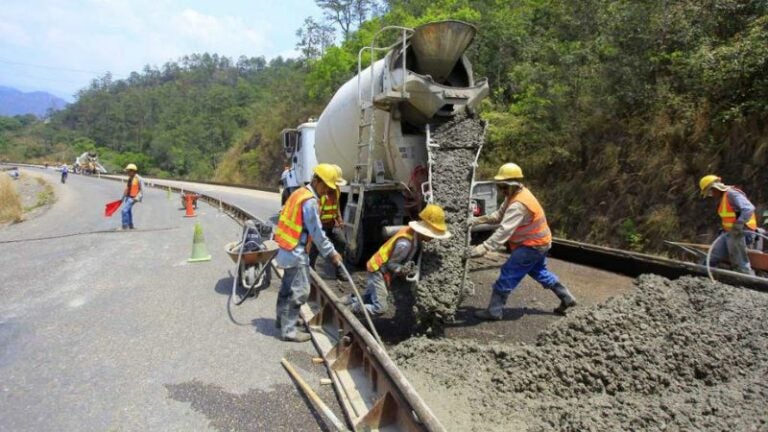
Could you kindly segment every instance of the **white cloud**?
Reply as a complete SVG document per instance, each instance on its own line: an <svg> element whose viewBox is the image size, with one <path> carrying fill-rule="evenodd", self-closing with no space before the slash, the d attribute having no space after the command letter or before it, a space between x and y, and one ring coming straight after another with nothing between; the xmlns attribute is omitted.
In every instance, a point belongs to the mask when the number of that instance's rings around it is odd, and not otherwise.
<svg viewBox="0 0 768 432"><path fill-rule="evenodd" d="M206 52L236 58L241 55L273 57L279 55L294 55L294 32L301 24L305 15L316 13L314 0L282 0L278 3L268 0L219 0L215 3L203 0L1 0L3 5L0 9L0 61L59 67L60 71L41 69L29 65L25 74L23 66L0 65L0 84L34 87L36 81L42 87L58 86L61 93L70 93L89 84L96 74L71 70L103 72L110 71L117 78L127 77L132 71L140 72L147 64L159 66L189 54ZM48 76L44 83L40 76Z"/></svg>

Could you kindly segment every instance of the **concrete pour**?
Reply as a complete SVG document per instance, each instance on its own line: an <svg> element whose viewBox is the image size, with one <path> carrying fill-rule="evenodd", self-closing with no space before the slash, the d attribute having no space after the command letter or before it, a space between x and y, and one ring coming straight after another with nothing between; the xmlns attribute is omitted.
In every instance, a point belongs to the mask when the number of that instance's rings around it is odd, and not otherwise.
<svg viewBox="0 0 768 432"><path fill-rule="evenodd" d="M415 338L398 345L391 353L423 397L450 430L568 430L768 430L768 380L768 322L764 318L768 305L768 295L692 277L671 281L658 276L646 275L637 279L635 293L611 299L604 304L576 311L541 334L534 345L518 344L485 345L459 340Z"/></svg>
<svg viewBox="0 0 768 432"><path fill-rule="evenodd" d="M449 239L424 243L422 250L422 276L414 291L414 313L419 327L428 333L441 333L443 322L452 320L463 295L462 279L466 260L465 255L468 210L470 203L469 191L472 177L472 164L483 139L484 122L470 114L464 112L438 128L432 136L432 143L440 146L433 151L434 161L432 176L432 185L435 202L444 208L449 231L454 235Z"/></svg>

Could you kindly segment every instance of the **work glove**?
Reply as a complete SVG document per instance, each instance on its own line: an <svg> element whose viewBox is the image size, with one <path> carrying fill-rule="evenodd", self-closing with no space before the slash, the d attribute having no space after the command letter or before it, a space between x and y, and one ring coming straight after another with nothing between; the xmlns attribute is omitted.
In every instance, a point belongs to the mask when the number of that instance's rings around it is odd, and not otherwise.
<svg viewBox="0 0 768 432"><path fill-rule="evenodd" d="M469 253L469 257L471 258L475 258L484 256L487 252L488 251L484 244L480 244L470 249Z"/></svg>
<svg viewBox="0 0 768 432"><path fill-rule="evenodd" d="M744 231L744 224L740 222L735 222L732 228L732 230L736 233L743 233Z"/></svg>
<svg viewBox="0 0 768 432"><path fill-rule="evenodd" d="M342 265L342 257L338 252L334 251L330 256L330 261L332 262L334 266L339 267Z"/></svg>

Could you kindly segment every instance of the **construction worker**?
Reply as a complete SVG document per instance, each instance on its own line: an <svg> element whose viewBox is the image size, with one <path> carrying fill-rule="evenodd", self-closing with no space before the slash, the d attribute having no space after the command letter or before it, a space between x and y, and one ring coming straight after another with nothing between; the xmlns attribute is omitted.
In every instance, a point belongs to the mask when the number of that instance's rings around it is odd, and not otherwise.
<svg viewBox="0 0 768 432"><path fill-rule="evenodd" d="M545 288L553 291L560 300L560 304L553 312L559 315L565 315L566 310L576 305L575 299L566 287L561 283L556 275L547 269L546 256L551 246L552 237L543 208L533 194L521 182L523 175L521 168L512 162L501 166L495 178L499 191L506 197L503 204L494 214L472 218L469 224L493 223L500 224L499 228L483 243L471 249L470 257L479 257L491 250L495 250L507 243L511 251L510 257L502 267L499 277L493 286L492 294L488 308L475 313L475 317L486 320L502 320L502 311L509 295L526 275L530 276Z"/></svg>
<svg viewBox="0 0 768 432"><path fill-rule="evenodd" d="M281 196L281 205L285 203L288 198L299 186L299 184L294 171L289 165L285 165L280 181L283 188Z"/></svg>
<svg viewBox="0 0 768 432"><path fill-rule="evenodd" d="M340 196L340 187L348 184L343 178L342 168L337 165L332 164L337 173L337 184L337 188L320 197L319 212L323 230L328 238L332 241L336 250L343 254L346 243L343 233L343 220L341 215ZM318 248L310 246L310 267L315 268L315 264L319 253ZM341 279L342 277L338 266L334 266L333 272L336 279Z"/></svg>
<svg viewBox="0 0 768 432"><path fill-rule="evenodd" d="M337 266L341 264L341 257L323 231L318 210L318 198L337 188L337 183L341 181L335 169L330 164L320 164L315 167L310 184L300 188L293 192L281 210L274 238L280 248L276 257L276 264L284 270L276 307L276 326L280 329L282 341L305 342L311 338L308 334L296 332L300 306L306 302L310 291L309 278L309 259L307 250L310 240L319 250L321 255Z"/></svg>
<svg viewBox="0 0 768 432"><path fill-rule="evenodd" d="M429 204L419 214L420 221L412 221L387 240L375 254L367 262L367 274L366 287L362 295L363 304L370 314L377 315L385 313L388 307L387 298L392 276L407 276L406 263L411 262L416 254L420 242L428 242L434 239L447 239L452 235L447 230L444 211L439 205ZM346 302L354 313L361 313L361 303L353 296L349 296Z"/></svg>
<svg viewBox="0 0 768 432"><path fill-rule="evenodd" d="M121 210L122 218L122 230L134 229L132 210L133 205L137 202L141 202L143 195L143 181L137 173L138 169L136 165L131 163L124 168L128 175L127 183L123 194L122 201L123 201Z"/></svg>
<svg viewBox="0 0 768 432"><path fill-rule="evenodd" d="M748 199L744 193L736 187L723 184L721 178L715 175L706 175L700 179L699 186L702 197L712 197L719 202L717 212L722 222L722 230L726 233L725 240L717 241L712 251L709 266L716 266L727 257L734 270L745 274L754 275L747 252L747 245L751 245L756 238L757 222L755 214L755 207Z"/></svg>

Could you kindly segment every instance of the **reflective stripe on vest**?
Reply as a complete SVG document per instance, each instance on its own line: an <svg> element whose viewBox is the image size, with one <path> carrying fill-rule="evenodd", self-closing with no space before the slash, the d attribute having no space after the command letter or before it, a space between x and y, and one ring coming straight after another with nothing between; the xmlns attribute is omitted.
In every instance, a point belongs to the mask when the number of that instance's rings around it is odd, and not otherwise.
<svg viewBox="0 0 768 432"><path fill-rule="evenodd" d="M338 214L338 197L339 193L337 189L336 191L331 191L327 194L323 195L320 200L320 217L321 221L324 225L336 219Z"/></svg>
<svg viewBox="0 0 768 432"><path fill-rule="evenodd" d="M726 231L730 231L737 219L736 213L727 198L728 194L728 191L733 190L744 194L742 191L734 187L730 187L726 192L724 192L719 206L718 207L718 213L721 219L723 228ZM753 213L749 220L745 226L755 231L757 227L756 215Z"/></svg>
<svg viewBox="0 0 768 432"><path fill-rule="evenodd" d="M131 185L126 185L125 194L131 198L135 198L138 194L140 190L140 181L138 175L134 175L131 181Z"/></svg>
<svg viewBox="0 0 768 432"><path fill-rule="evenodd" d="M303 228L303 220L302 207L304 202L309 199L314 198L314 194L306 187L302 187L292 193L281 210L274 238L281 248L291 251L298 245Z"/></svg>
<svg viewBox="0 0 768 432"><path fill-rule="evenodd" d="M408 239L413 247L414 232L411 228L406 226L407 227L402 228L386 242L381 247L369 260L367 263L367 270L370 272L378 271L390 258L391 254L398 239L403 238Z"/></svg>
<svg viewBox="0 0 768 432"><path fill-rule="evenodd" d="M520 202L527 208L532 215L530 222L524 225L519 226L510 237L508 241L509 245L513 248L521 245L525 246L534 247L545 246L550 244L552 240L551 232L547 222L544 211L537 199L527 188L523 187L519 193L509 203Z"/></svg>

